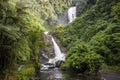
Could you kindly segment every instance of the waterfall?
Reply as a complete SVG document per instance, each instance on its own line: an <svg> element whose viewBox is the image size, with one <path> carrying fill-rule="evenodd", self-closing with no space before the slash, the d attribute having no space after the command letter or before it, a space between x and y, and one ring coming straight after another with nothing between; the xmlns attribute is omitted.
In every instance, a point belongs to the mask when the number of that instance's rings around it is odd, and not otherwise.
<svg viewBox="0 0 120 80"><path fill-rule="evenodd" d="M56 64L56 62L61 61L65 61L65 54L61 52L61 51L58 45L55 41L53 37L48 33L50 32L44 32L45 35L51 37L52 42L54 47L54 51L55 57L54 58L50 58L50 59L48 57L47 55L43 54L41 55L47 59L48 59L49 59L48 61L47 63L43 64L42 65L41 71L42 70L46 70L50 68L54 68Z"/></svg>
<svg viewBox="0 0 120 80"><path fill-rule="evenodd" d="M44 34L51 37L54 48L55 57L49 60L48 63L54 63L60 60L63 61L65 61L65 54L61 52L61 51L58 45L55 41L53 37L50 35L49 36L49 32L44 32ZM42 55L47 58L47 56L43 54Z"/></svg>
<svg viewBox="0 0 120 80"><path fill-rule="evenodd" d="M52 41L54 46L54 50L55 56L54 58L50 59L48 63L52 63L55 64L55 62L60 61L65 61L65 54L62 53L59 47L55 41L53 37L52 36Z"/></svg>
<svg viewBox="0 0 120 80"><path fill-rule="evenodd" d="M68 19L69 23L73 21L76 17L76 6L72 6L74 7L70 7L68 10Z"/></svg>

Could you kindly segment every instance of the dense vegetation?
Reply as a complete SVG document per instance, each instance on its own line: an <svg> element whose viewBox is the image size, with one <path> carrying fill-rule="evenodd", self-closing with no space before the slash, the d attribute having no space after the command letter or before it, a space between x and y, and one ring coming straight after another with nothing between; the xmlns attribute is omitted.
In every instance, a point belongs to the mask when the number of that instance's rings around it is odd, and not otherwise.
<svg viewBox="0 0 120 80"><path fill-rule="evenodd" d="M46 27L46 28L50 29L55 27L57 24L57 20L59 15L63 14L66 9L71 5L72 0L37 0L38 5L37 5L36 9L37 7L37 12L39 12L39 14L44 21L45 19L44 24Z"/></svg>
<svg viewBox="0 0 120 80"><path fill-rule="evenodd" d="M27 80L28 75L30 77L39 71L41 65L39 60L40 56L40 52L45 45L42 38L43 32L44 32L46 28L53 29L51 28L58 24L57 23L58 16L62 14L71 4L72 0L0 0L0 80L1 79L5 77L9 80L8 76L15 76L14 80L22 80L20 79ZM103 63L107 64L109 66L114 66L118 68L120 71L120 1L118 0L73 0L73 5L77 6L78 17L76 20L69 24L64 27L60 25L56 28L54 32L55 36L59 38L64 47L66 47L68 51L67 50L67 55L66 62L62 64L62 68L68 69L70 68L78 72L84 72L93 73L98 71L100 67ZM21 71L17 71L17 70L20 65L24 65L24 67Z"/></svg>
<svg viewBox="0 0 120 80"><path fill-rule="evenodd" d="M67 57L66 61L62 66L62 68L71 68L79 72L94 72L98 71L98 70L103 63L107 64L109 66L117 66L118 70L120 67L120 1L118 0L94 0L95 2L95 3L90 9L88 8L86 12L85 12L76 19L76 20L64 27L62 26L57 26L59 27L55 29L54 34L59 38L62 43L64 47L66 47L68 51L67 53ZM93 0L89 0L91 1Z"/></svg>
<svg viewBox="0 0 120 80"><path fill-rule="evenodd" d="M96 3L96 0L72 0L72 5L77 7L77 16L81 15L83 13L87 10L93 5Z"/></svg>
<svg viewBox="0 0 120 80"><path fill-rule="evenodd" d="M18 66L22 64L26 65L27 64L32 64L32 67L35 67L30 69L35 69L34 71L35 71L40 68L39 60L39 56L40 50L43 44L42 43L42 38L41 40L42 33L44 29L40 23L39 24L40 19L38 19L36 14L34 13L29 13L29 7L26 7L26 5L22 6L18 4L22 4L23 3L19 1L17 2L12 0L8 0L6 1L0 0L0 74L12 73L17 70Z"/></svg>
<svg viewBox="0 0 120 80"><path fill-rule="evenodd" d="M54 25L57 15L61 14L71 3L71 0L65 0L61 1L57 0L54 2L54 0L0 0L0 80L1 78L2 80L1 75L9 74L12 75L12 74L17 76L21 78L32 75L38 71L39 71L40 67L40 62L39 60L40 56L40 52L43 46L44 46L44 41L43 43L42 38L43 31L44 31L46 26L49 26ZM23 70L21 72L17 72L17 70L20 65L24 65L25 66Z"/></svg>

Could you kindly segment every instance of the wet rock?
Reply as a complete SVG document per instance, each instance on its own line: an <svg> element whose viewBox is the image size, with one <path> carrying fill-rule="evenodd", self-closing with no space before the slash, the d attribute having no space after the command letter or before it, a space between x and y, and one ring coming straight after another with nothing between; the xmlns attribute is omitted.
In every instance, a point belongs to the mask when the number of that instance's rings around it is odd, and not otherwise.
<svg viewBox="0 0 120 80"><path fill-rule="evenodd" d="M55 65L51 63L44 63L46 64L42 64L41 72L43 69L43 71L46 70L50 69L55 68Z"/></svg>
<svg viewBox="0 0 120 80"><path fill-rule="evenodd" d="M28 80L42 80L39 78L31 78Z"/></svg>
<svg viewBox="0 0 120 80"><path fill-rule="evenodd" d="M51 38L51 36L49 35L43 35L43 38L46 44L46 46L43 51L43 52L47 54L47 55L54 54L54 50L53 45Z"/></svg>
<svg viewBox="0 0 120 80"><path fill-rule="evenodd" d="M56 67L60 67L63 62L64 64L64 61L60 60L56 62L55 65Z"/></svg>
<svg viewBox="0 0 120 80"><path fill-rule="evenodd" d="M44 35L43 33L43 39L45 43L45 46L41 52L41 63L46 63L44 62L48 61L49 58L54 57L54 49L53 44L51 39L51 35L50 37L49 33L45 33ZM47 56L46 57L46 55L47 55Z"/></svg>
<svg viewBox="0 0 120 80"><path fill-rule="evenodd" d="M55 68L55 65L52 63L46 63L43 65L48 65L48 69Z"/></svg>
<svg viewBox="0 0 120 80"><path fill-rule="evenodd" d="M58 80L52 75L51 75L46 79L49 80Z"/></svg>
<svg viewBox="0 0 120 80"><path fill-rule="evenodd" d="M111 70L107 70L103 69L99 71L99 75L101 76L101 80L120 80L120 72L115 71Z"/></svg>
<svg viewBox="0 0 120 80"><path fill-rule="evenodd" d="M21 65L19 66L17 71L21 71L24 66L25 65Z"/></svg>

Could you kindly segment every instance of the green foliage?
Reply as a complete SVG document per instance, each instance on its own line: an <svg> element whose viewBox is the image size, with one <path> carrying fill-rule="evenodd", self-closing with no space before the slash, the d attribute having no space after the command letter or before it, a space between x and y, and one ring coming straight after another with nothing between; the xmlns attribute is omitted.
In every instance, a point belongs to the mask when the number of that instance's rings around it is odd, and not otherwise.
<svg viewBox="0 0 120 80"><path fill-rule="evenodd" d="M75 44L70 48L68 54L69 52L68 57L72 55L72 54L81 53L79 54L83 53L87 53L91 50L90 49L89 50L90 46L84 43L80 42L79 42Z"/></svg>
<svg viewBox="0 0 120 80"><path fill-rule="evenodd" d="M31 64L24 66L24 68L19 72L15 72L15 76L19 78L17 79L28 80L28 78L32 78L31 77L36 74L35 73L34 65L32 64Z"/></svg>
<svg viewBox="0 0 120 80"><path fill-rule="evenodd" d="M106 60L105 60L107 64L112 65L119 65L119 61L120 57L119 56L120 54L119 51L120 53L119 48L120 41L119 43L120 38L119 31L120 33L119 29L120 29L119 25L113 24L109 24L107 29L104 31L106 33L100 32L98 33L91 39L90 44L94 46L93 47L94 51L95 51L105 57Z"/></svg>
<svg viewBox="0 0 120 80"><path fill-rule="evenodd" d="M57 0L49 0L49 1L54 7L55 12L58 14L58 15L63 13L65 9L67 9L71 4L72 0L61 0L63 1Z"/></svg>
<svg viewBox="0 0 120 80"><path fill-rule="evenodd" d="M78 72L82 72L82 73L87 71L87 72L91 73L96 72L98 71L103 62L103 59L100 55L93 52L89 53L85 53L83 54L79 53L75 53L67 59L66 64L67 66Z"/></svg>
<svg viewBox="0 0 120 80"><path fill-rule="evenodd" d="M118 16L120 13L120 2L117 3L117 4L112 7L112 11L116 13Z"/></svg>
<svg viewBox="0 0 120 80"><path fill-rule="evenodd" d="M119 20L120 18L120 2L117 3L117 4L112 7L112 14L114 15L114 19L117 20Z"/></svg>
<svg viewBox="0 0 120 80"><path fill-rule="evenodd" d="M99 56L101 55L94 53L96 52L91 52L90 47L88 44L83 43L79 43L78 45L78 42L75 46L71 47L68 53L67 59L65 63L64 65L63 63L63 69L64 67L71 68L76 71L79 72L83 72L81 73L88 71L86 72L92 73L93 72L97 72L102 64L103 64L104 60L103 60L102 56Z"/></svg>
<svg viewBox="0 0 120 80"><path fill-rule="evenodd" d="M56 25L57 21L58 15L63 14L63 13L71 4L72 0L39 0L35 1L37 2L36 6L37 4L36 8L38 12L38 13L43 20L45 21L44 25L50 25L51 27L49 29L54 26Z"/></svg>
<svg viewBox="0 0 120 80"><path fill-rule="evenodd" d="M43 20L38 17L38 14L34 12L29 12L33 10L30 8L31 4L30 3L28 7L28 5L27 0L25 1L24 5L18 5L24 2L21 1L11 0L3 1L4 0L0 0L0 35L0 74L2 73L6 73L4 74L11 72L11 71L14 72L12 69L16 69L17 67L16 65L26 64L25 63L29 64L31 61L34 66L36 72L40 67L39 59L40 51L42 48L43 47L42 34L44 30L44 28L41 20ZM41 21L41 25L40 23Z"/></svg>
<svg viewBox="0 0 120 80"><path fill-rule="evenodd" d="M77 16L81 15L83 13L96 3L96 0L72 0L72 4L77 6Z"/></svg>
<svg viewBox="0 0 120 80"><path fill-rule="evenodd" d="M20 36L18 32L14 30L9 29L11 28L5 28L7 27L1 24L0 27L0 72L2 72L7 68L12 68L9 66L13 66L14 64L15 59L16 61L16 56L15 58L16 54L15 53L17 52L14 51L17 40L19 40Z"/></svg>
<svg viewBox="0 0 120 80"><path fill-rule="evenodd" d="M99 68L94 66L97 66L97 63L95 61L88 63L87 60L86 59L92 60L95 57L98 61L98 62L102 62L102 60L105 60L105 63L110 66L118 66L119 68L120 54L120 32L120 28L119 19L118 17L116 21L114 16L118 16L119 18L119 0L97 0L95 5L94 5L79 17L74 21L61 29L57 28L54 33L60 40L62 42L63 46L67 47L68 51L67 56L68 54L65 64L62 65L62 67L66 67L66 65L69 69L71 67L77 70L77 68L82 72L84 72L84 69L81 68L84 67L81 62L84 61L85 66L86 65L87 65L86 70L93 72L97 70ZM94 65L92 70L91 67L90 68L89 65ZM101 58L100 58L102 55L103 59ZM90 56L90 58L86 57L89 56ZM84 57L82 56L80 55L84 55ZM99 59L97 56L99 55ZM102 63L98 64L100 66L100 65ZM94 54L93 55L93 56L90 55ZM109 5L106 5L107 4Z"/></svg>

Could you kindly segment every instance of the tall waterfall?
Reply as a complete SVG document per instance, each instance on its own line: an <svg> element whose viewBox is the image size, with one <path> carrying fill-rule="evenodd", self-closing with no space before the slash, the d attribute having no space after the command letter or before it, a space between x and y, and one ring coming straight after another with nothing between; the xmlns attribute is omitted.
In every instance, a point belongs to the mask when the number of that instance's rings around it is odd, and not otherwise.
<svg viewBox="0 0 120 80"><path fill-rule="evenodd" d="M76 6L72 6L74 7L70 7L68 10L68 19L69 23L73 21L76 17Z"/></svg>
<svg viewBox="0 0 120 80"><path fill-rule="evenodd" d="M60 60L61 61L65 61L65 54L62 53L59 47L55 41L53 37L52 36L52 41L54 46L54 50L55 56L54 58L50 59L48 63L51 63L56 64L54 63Z"/></svg>

